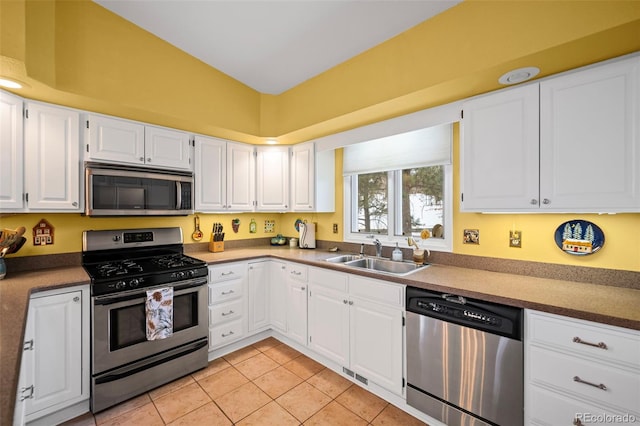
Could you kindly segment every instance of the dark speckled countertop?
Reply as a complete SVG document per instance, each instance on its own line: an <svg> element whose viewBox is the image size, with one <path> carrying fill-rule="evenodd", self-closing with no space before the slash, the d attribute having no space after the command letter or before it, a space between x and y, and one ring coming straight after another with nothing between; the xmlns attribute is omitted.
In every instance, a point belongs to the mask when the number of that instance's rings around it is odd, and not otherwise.
<svg viewBox="0 0 640 426"><path fill-rule="evenodd" d="M304 250L281 247L258 246L250 248L237 248L218 253L203 251L198 247L187 250L187 254L211 264L248 260L269 257L337 270L422 288L439 291L568 316L632 329L640 331L640 289L528 276L439 264L433 264L405 277L399 277L367 271L324 261L328 258L337 255L323 250ZM10 273L0 284L0 424L11 425L17 385L23 335L29 298L32 293L41 291L89 283L89 277L81 266L71 266Z"/></svg>

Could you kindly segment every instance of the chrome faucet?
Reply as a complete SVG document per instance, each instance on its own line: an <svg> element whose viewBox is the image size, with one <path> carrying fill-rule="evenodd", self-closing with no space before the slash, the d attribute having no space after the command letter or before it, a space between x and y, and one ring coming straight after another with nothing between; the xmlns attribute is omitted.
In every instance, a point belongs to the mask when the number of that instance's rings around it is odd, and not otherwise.
<svg viewBox="0 0 640 426"><path fill-rule="evenodd" d="M364 257L364 249L365 245L363 242L360 247L360 253L359 253L361 257Z"/></svg>
<svg viewBox="0 0 640 426"><path fill-rule="evenodd" d="M381 257L382 249L382 243L378 240L380 239L375 239L374 242L376 250L376 257Z"/></svg>

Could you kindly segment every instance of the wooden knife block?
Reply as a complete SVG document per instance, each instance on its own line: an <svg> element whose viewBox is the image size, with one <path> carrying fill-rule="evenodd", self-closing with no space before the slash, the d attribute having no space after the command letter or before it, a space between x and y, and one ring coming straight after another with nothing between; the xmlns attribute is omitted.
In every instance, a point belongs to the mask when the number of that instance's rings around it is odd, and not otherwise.
<svg viewBox="0 0 640 426"><path fill-rule="evenodd" d="M212 252L223 252L224 250L224 241L210 241L209 244L209 251Z"/></svg>

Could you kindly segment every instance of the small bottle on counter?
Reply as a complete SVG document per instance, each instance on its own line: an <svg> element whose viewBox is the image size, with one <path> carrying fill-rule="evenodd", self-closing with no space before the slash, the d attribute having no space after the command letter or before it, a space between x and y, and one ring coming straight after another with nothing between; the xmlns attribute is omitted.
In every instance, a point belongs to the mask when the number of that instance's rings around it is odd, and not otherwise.
<svg viewBox="0 0 640 426"><path fill-rule="evenodd" d="M399 248L398 243L396 243L396 246L392 253L392 260L395 261L402 261L403 259L403 254L401 250Z"/></svg>

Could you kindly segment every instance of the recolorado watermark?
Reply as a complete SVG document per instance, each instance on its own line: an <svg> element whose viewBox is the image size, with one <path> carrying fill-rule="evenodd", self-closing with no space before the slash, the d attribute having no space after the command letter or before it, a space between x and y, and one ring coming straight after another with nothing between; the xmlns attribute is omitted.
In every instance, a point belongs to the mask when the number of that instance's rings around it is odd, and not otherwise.
<svg viewBox="0 0 640 426"><path fill-rule="evenodd" d="M576 413L574 418L582 423L576 423L579 424L600 423L601 424L616 424L635 423L638 419L635 415L631 414L621 414L593 413L589 413L586 412L582 413Z"/></svg>

